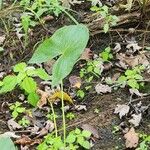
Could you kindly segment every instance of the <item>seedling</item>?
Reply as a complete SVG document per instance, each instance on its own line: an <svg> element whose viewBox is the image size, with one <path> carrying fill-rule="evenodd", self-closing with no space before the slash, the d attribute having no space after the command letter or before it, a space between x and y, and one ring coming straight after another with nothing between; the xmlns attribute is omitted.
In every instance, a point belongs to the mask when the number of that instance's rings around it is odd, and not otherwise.
<svg viewBox="0 0 150 150"><path fill-rule="evenodd" d="M21 114L25 112L25 107L20 106L23 104L21 103L17 101L18 102L16 102L9 107L12 112L12 116L15 120L19 115L20 114Z"/></svg>
<svg viewBox="0 0 150 150"><path fill-rule="evenodd" d="M85 96L85 92L82 90L78 90L77 92L77 96L81 98L82 100Z"/></svg>
<svg viewBox="0 0 150 150"><path fill-rule="evenodd" d="M107 33L111 25L112 26L116 25L116 24L118 21L118 17L114 15L111 15L109 12L109 8L105 5L103 6L95 6L91 7L91 11L96 12L96 13L101 15L104 19L104 23L105 21L103 29L105 33Z"/></svg>
<svg viewBox="0 0 150 150"><path fill-rule="evenodd" d="M26 63L22 62L24 63L20 63L14 66L13 69L14 74L6 76L0 83L1 90L0 88L0 94L6 93L12 91L17 86L21 87L19 88L25 91L25 95L26 93L28 96L28 102L34 106L36 106L37 103L39 99L39 97L36 93L37 87L36 81L32 78L37 77L39 77L44 80L50 80L50 76L43 70L45 69L39 68L37 69L33 67L28 67Z"/></svg>
<svg viewBox="0 0 150 150"><path fill-rule="evenodd" d="M70 120L76 119L74 118L76 117L74 113L70 112L66 114L66 118L68 118Z"/></svg>
<svg viewBox="0 0 150 150"><path fill-rule="evenodd" d="M30 121L24 117L19 121L19 124L24 127L28 127L30 123Z"/></svg>
<svg viewBox="0 0 150 150"><path fill-rule="evenodd" d="M138 148L135 149L137 150L148 150L150 146L150 135L142 134L140 134L140 137L141 141Z"/></svg>
<svg viewBox="0 0 150 150"><path fill-rule="evenodd" d="M91 135L91 133L90 132L85 130L81 131L81 130L77 128L77 129L74 130L70 132L69 133L66 139L66 147L64 148L63 140L62 140L60 136L59 137L55 137L51 134L47 135L45 138L44 142L42 143L38 146L38 150L43 150L52 149L59 150L63 149L68 150L75 150L79 148L80 147L87 149L90 149L90 144L88 140L88 139Z"/></svg>
<svg viewBox="0 0 150 150"><path fill-rule="evenodd" d="M106 62L112 59L113 57L112 52L111 54L111 49L112 48L109 47L105 48L105 50L101 53L99 54L103 61Z"/></svg>
<svg viewBox="0 0 150 150"><path fill-rule="evenodd" d="M124 87L126 85L127 85L132 88L134 89L138 89L140 88L140 84L142 87L143 83L139 83L141 79L142 81L143 79L143 78L141 74L141 73L144 69L144 67L142 66L138 66L131 70L126 70L124 75L120 76L118 79L117 83Z"/></svg>
<svg viewBox="0 0 150 150"><path fill-rule="evenodd" d="M54 120L54 117L55 117L56 120L58 118L58 115L56 113L54 115L53 114L49 114L46 116L49 120L53 121ZM55 116L54 116L55 115Z"/></svg>

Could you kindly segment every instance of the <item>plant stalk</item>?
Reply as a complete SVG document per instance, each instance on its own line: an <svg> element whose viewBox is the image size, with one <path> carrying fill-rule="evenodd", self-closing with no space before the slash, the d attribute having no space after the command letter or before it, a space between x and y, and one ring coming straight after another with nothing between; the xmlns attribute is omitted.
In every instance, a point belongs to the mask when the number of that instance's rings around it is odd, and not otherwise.
<svg viewBox="0 0 150 150"><path fill-rule="evenodd" d="M64 143L64 147L66 147L66 125L65 116L64 105L64 101L63 88L63 82L61 82L61 98L62 106L62 110L63 124L63 129Z"/></svg>
<svg viewBox="0 0 150 150"><path fill-rule="evenodd" d="M53 120L55 129L55 135L57 138L58 134L57 125L56 120L55 113L52 102L50 102L50 104L53 116Z"/></svg>

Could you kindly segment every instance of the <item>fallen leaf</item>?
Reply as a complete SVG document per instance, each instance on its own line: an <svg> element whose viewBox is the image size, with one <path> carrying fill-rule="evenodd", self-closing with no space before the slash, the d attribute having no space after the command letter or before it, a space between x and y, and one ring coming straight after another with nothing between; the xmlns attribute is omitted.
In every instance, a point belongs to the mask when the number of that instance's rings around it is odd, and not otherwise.
<svg viewBox="0 0 150 150"><path fill-rule="evenodd" d="M126 148L133 148L137 147L139 139L138 133L136 133L133 127L129 130L129 132L124 135L125 140L126 138L126 144L125 142Z"/></svg>
<svg viewBox="0 0 150 150"><path fill-rule="evenodd" d="M133 95L134 94L141 97L144 95L138 91L140 90L134 89L129 89L129 92Z"/></svg>
<svg viewBox="0 0 150 150"><path fill-rule="evenodd" d="M11 131L13 130L20 129L23 127L21 126L16 122L15 123L14 119L11 119L7 121L8 126Z"/></svg>
<svg viewBox="0 0 150 150"><path fill-rule="evenodd" d="M76 105L74 106L75 110L80 111L82 110L87 111L86 105Z"/></svg>
<svg viewBox="0 0 150 150"><path fill-rule="evenodd" d="M97 129L95 129L97 128L89 124L82 124L81 127L83 130L86 130L90 132L95 138L99 139L100 137Z"/></svg>
<svg viewBox="0 0 150 150"><path fill-rule="evenodd" d="M31 146L36 144L40 144L42 140L40 139L32 139L25 135L24 134L21 138L15 141L15 144L18 144L23 146L27 145L31 145Z"/></svg>
<svg viewBox="0 0 150 150"><path fill-rule="evenodd" d="M149 61L148 61L146 56L144 54L140 54L135 56L131 55L132 56L126 56L125 54L119 53L121 54L116 54L116 59L118 59L123 63L124 63L133 68L138 65L140 65L140 64L145 66L145 67L149 65Z"/></svg>
<svg viewBox="0 0 150 150"><path fill-rule="evenodd" d="M62 92L61 91L57 91L59 92L56 92L52 95L49 97L49 101L52 101L53 102L57 99L62 99ZM72 104L73 104L73 100L72 99L67 93L63 92L63 96L63 100L68 102Z"/></svg>
<svg viewBox="0 0 150 150"><path fill-rule="evenodd" d="M62 6L67 7L65 8L70 8L71 6L72 5L77 4L81 4L82 2L83 1L75 0L61 0L62 2Z"/></svg>
<svg viewBox="0 0 150 150"><path fill-rule="evenodd" d="M42 130L38 132L38 136L35 138L44 137L42 136L49 134L47 133L51 133L54 129L54 123L52 121L48 120L47 122L46 120L46 124L45 127L41 129Z"/></svg>
<svg viewBox="0 0 150 150"><path fill-rule="evenodd" d="M80 58L80 60L89 60L93 58L94 54L90 49L91 48L86 48L83 52Z"/></svg>
<svg viewBox="0 0 150 150"><path fill-rule="evenodd" d="M77 76L70 76L69 79L69 81L71 85L71 87L78 88L82 87L81 86L81 78Z"/></svg>
<svg viewBox="0 0 150 150"><path fill-rule="evenodd" d="M50 95L48 92L43 91L39 89L37 91L38 95L39 93L41 97L37 104L38 107L40 108L45 105L47 104L47 100Z"/></svg>
<svg viewBox="0 0 150 150"><path fill-rule="evenodd" d="M136 127L139 126L140 123L142 118L142 114L141 113L139 114L132 114L132 116L133 118L128 121Z"/></svg>
<svg viewBox="0 0 150 150"><path fill-rule="evenodd" d="M129 43L126 47L127 49L131 49L132 47L133 51L134 52L139 51L139 50L143 48L139 46L138 47L138 43Z"/></svg>
<svg viewBox="0 0 150 150"><path fill-rule="evenodd" d="M2 45L5 40L5 37L7 36L3 35L1 36L0 37L0 45Z"/></svg>
<svg viewBox="0 0 150 150"><path fill-rule="evenodd" d="M114 52L117 53L121 50L121 46L120 43L115 43L115 47L113 49Z"/></svg>
<svg viewBox="0 0 150 150"><path fill-rule="evenodd" d="M128 105L123 105L125 104L121 105L117 105L117 107L115 109L114 113L117 114L119 113L120 119L128 113L130 108Z"/></svg>
<svg viewBox="0 0 150 150"><path fill-rule="evenodd" d="M110 87L107 85L105 85L100 83L96 85L95 88L95 89L98 94L103 93L111 93L111 89L112 91L111 87Z"/></svg>

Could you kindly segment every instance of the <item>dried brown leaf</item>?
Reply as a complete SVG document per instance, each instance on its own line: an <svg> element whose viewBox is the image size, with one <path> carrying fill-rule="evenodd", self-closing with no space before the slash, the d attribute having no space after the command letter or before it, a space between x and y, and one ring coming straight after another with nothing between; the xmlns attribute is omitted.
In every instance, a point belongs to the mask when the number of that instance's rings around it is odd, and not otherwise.
<svg viewBox="0 0 150 150"><path fill-rule="evenodd" d="M83 130L86 130L90 132L95 138L99 139L100 137L97 129L95 129L97 128L89 124L82 124L81 127Z"/></svg>
<svg viewBox="0 0 150 150"><path fill-rule="evenodd" d="M107 85L105 85L100 83L96 85L95 88L95 89L98 94L103 93L111 93L111 89L112 91L111 87L110 87Z"/></svg>
<svg viewBox="0 0 150 150"><path fill-rule="evenodd" d="M77 76L70 76L69 79L69 81L71 85L71 87L78 88L82 87L81 86L81 78Z"/></svg>
<svg viewBox="0 0 150 150"><path fill-rule="evenodd" d="M80 58L80 60L89 60L93 58L94 54L90 49L91 48L85 48L85 49Z"/></svg>
<svg viewBox="0 0 150 150"><path fill-rule="evenodd" d="M117 114L119 113L120 119L127 114L128 114L130 107L127 105L123 105L125 104L121 105L117 105L117 107L115 109L114 113Z"/></svg>
<svg viewBox="0 0 150 150"><path fill-rule="evenodd" d="M142 114L141 113L139 114L132 114L132 116L133 118L128 121L136 127L139 126L140 123L142 118Z"/></svg>
<svg viewBox="0 0 150 150"><path fill-rule="evenodd" d="M11 119L7 121L8 126L11 131L13 130L20 129L23 127L21 126L15 121L13 120L15 119Z"/></svg>
<svg viewBox="0 0 150 150"><path fill-rule="evenodd" d="M133 127L129 130L129 132L124 135L125 140L126 138L126 144L125 142L126 148L133 148L137 147L139 140L139 138L138 133L136 133Z"/></svg>

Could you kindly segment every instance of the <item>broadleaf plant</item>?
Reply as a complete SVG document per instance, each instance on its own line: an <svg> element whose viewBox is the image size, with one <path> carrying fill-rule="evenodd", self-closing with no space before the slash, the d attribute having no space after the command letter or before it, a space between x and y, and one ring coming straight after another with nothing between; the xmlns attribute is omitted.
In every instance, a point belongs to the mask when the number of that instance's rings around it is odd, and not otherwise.
<svg viewBox="0 0 150 150"><path fill-rule="evenodd" d="M31 105L36 106L37 103L39 99L37 93L36 94L37 86L36 81L32 78L35 77L39 77L43 80L50 80L50 76L44 71L45 70L41 68L35 69L37 68L27 66L27 64L23 62L22 63L16 64L13 68L14 73L13 75L9 75L5 77L4 77L3 81L0 81L0 94L6 93L11 91L17 86L18 86L25 91L25 92L28 96L28 101Z"/></svg>
<svg viewBox="0 0 150 150"><path fill-rule="evenodd" d="M61 82L71 71L73 67L77 61L81 54L84 50L87 44L89 37L89 32L87 27L83 25L79 24L77 25L72 25L63 27L57 30L51 37L47 39L41 44L39 46L33 55L29 62L30 63L40 63L45 62L59 56L59 57L55 63L52 70L52 85L55 86L61 83Z"/></svg>

